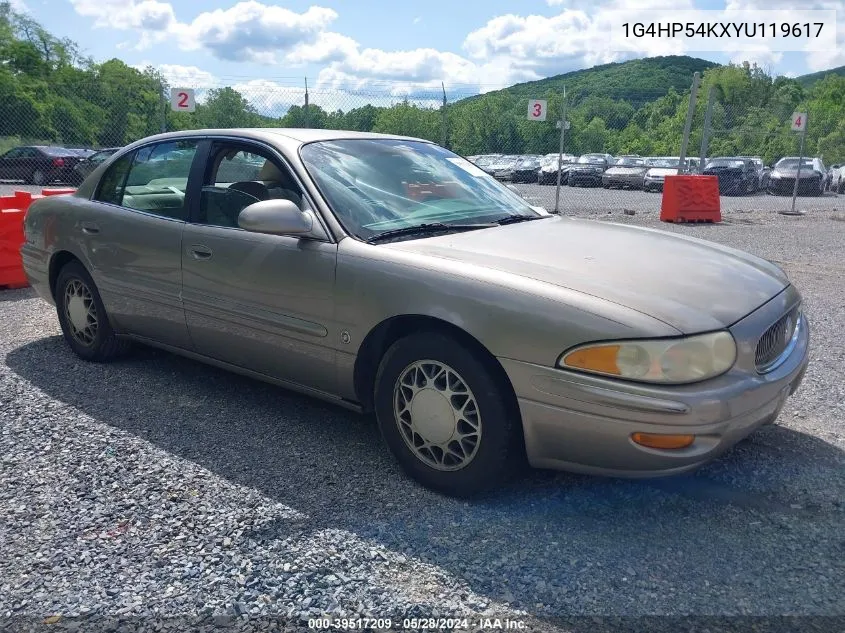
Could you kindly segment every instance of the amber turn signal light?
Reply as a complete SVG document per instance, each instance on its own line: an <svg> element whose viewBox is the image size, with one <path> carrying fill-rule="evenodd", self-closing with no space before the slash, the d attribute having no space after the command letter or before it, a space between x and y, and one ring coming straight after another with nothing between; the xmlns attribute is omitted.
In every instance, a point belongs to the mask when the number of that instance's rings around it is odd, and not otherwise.
<svg viewBox="0 0 845 633"><path fill-rule="evenodd" d="M660 449L681 449L686 448L693 444L696 436L692 435L658 434L636 432L632 434L631 438L635 443L649 448Z"/></svg>

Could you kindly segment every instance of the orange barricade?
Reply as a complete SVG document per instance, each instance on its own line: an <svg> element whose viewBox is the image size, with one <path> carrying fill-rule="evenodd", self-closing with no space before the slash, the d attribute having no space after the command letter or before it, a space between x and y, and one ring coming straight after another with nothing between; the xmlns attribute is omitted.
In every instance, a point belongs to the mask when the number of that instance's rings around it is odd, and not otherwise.
<svg viewBox="0 0 845 633"><path fill-rule="evenodd" d="M667 175L664 181L660 220L666 222L721 222L720 199L717 176L705 175Z"/></svg>
<svg viewBox="0 0 845 633"><path fill-rule="evenodd" d="M24 272L20 253L20 249L24 241L24 220L26 212L32 202L45 196L56 195L65 195L73 193L76 189L43 189L41 195L23 191L15 191L11 196L0 196L0 288L21 288L30 285Z"/></svg>

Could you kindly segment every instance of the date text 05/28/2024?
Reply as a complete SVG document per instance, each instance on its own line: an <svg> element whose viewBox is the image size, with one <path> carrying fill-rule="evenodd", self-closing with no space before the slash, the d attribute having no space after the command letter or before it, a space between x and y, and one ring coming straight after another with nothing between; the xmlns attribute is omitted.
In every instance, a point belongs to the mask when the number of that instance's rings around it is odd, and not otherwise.
<svg viewBox="0 0 845 633"><path fill-rule="evenodd" d="M400 621L389 618L314 618L308 620L308 628L318 630L389 630L395 627L404 630L442 630L446 631L463 630L523 630L527 629L525 621L505 618L406 618Z"/></svg>

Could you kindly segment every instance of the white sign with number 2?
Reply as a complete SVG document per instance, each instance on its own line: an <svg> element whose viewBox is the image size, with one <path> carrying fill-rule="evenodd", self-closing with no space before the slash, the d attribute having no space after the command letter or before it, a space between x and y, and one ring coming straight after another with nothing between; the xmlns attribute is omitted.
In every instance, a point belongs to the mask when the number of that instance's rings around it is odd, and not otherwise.
<svg viewBox="0 0 845 633"><path fill-rule="evenodd" d="M807 113L803 112L795 112L792 116L792 120L791 127L792 131L805 132L807 125Z"/></svg>
<svg viewBox="0 0 845 633"><path fill-rule="evenodd" d="M186 88L171 88L171 104L172 110L182 112L195 112L195 101L194 90Z"/></svg>
<svg viewBox="0 0 845 633"><path fill-rule="evenodd" d="M529 100L528 109L528 119L536 121L545 121L547 113L547 100Z"/></svg>

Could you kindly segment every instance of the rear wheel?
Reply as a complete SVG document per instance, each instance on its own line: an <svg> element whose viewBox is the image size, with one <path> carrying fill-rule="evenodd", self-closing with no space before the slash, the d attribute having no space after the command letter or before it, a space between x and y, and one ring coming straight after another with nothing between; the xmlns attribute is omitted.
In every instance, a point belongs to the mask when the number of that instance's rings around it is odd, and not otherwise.
<svg viewBox="0 0 845 633"><path fill-rule="evenodd" d="M82 358L89 361L101 362L110 360L125 352L129 346L129 342L116 336L109 322L105 308L93 280L83 266L77 262L70 262L63 267L57 278L55 294L58 319L65 339L73 351Z"/></svg>
<svg viewBox="0 0 845 633"><path fill-rule="evenodd" d="M42 170L36 169L31 173L29 180L32 184L37 185L42 185L46 183L46 175Z"/></svg>
<svg viewBox="0 0 845 633"><path fill-rule="evenodd" d="M474 495L505 481L521 463L524 452L519 418L504 389L484 361L454 338L439 333L421 333L407 336L392 345L382 359L376 379L375 400L376 417L385 442L406 473L424 486L443 493L463 497Z"/></svg>

